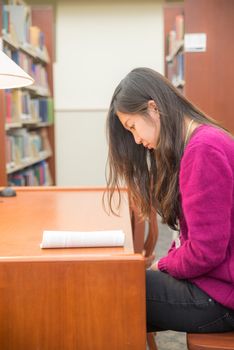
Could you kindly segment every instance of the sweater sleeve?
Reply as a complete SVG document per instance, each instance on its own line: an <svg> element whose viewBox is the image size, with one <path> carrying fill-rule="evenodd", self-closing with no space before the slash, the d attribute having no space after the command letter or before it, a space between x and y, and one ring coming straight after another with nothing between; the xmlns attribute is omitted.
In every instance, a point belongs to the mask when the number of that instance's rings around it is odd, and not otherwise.
<svg viewBox="0 0 234 350"><path fill-rule="evenodd" d="M181 246L168 252L168 255L159 260L158 266L161 271L166 271L175 278L182 279L198 277L207 273L217 266L220 265L225 258L228 242L230 238L230 225L233 187L233 174L226 155L219 150L212 146L202 144L188 149L182 160L179 180L183 214L188 228L188 236Z"/></svg>

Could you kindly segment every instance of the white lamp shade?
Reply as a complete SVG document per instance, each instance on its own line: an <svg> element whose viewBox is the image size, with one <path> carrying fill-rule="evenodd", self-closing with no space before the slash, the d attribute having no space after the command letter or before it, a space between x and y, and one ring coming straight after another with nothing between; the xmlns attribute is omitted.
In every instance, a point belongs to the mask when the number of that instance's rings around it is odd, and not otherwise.
<svg viewBox="0 0 234 350"><path fill-rule="evenodd" d="M31 77L2 51L0 51L0 89L4 89L17 88L30 85L34 82L33 78Z"/></svg>

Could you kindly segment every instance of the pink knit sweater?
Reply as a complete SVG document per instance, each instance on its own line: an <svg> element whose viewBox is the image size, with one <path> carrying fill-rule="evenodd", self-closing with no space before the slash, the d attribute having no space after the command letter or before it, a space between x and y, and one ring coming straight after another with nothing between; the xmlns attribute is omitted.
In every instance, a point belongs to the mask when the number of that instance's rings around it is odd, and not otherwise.
<svg viewBox="0 0 234 350"><path fill-rule="evenodd" d="M215 300L227 307L234 309L234 140L224 132L214 127L203 125L195 130L185 150L181 163L179 182L183 214L180 220L180 243L178 247L174 241L167 255L160 259L158 266L161 271L165 271L177 279L188 279Z"/></svg>

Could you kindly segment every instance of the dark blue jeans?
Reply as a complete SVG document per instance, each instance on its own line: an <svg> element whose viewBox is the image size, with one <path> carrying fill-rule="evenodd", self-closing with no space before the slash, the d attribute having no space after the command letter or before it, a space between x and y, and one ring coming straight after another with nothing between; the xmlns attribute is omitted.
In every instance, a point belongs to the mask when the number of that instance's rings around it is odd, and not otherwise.
<svg viewBox="0 0 234 350"><path fill-rule="evenodd" d="M158 271L146 270L146 296L147 318L147 332L167 330L171 330L195 333L222 332L234 330L234 311L227 308L216 302L205 293L193 284L186 280L178 280L163 272Z"/></svg>

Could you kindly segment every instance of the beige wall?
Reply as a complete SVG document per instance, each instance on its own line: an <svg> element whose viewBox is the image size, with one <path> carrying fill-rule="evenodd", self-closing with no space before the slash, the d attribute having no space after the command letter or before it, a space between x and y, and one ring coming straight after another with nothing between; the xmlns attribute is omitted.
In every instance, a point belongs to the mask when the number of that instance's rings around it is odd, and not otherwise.
<svg viewBox="0 0 234 350"><path fill-rule="evenodd" d="M107 154L107 150L105 134L105 125L106 113L113 90L116 85L129 70L138 66L148 66L163 72L163 54L162 1L149 2L145 1L129 1L124 2L114 1L104 2L100 1L70 2L58 1L57 6L57 44L56 56L57 60L54 71L55 75L56 136L57 184L61 186L65 185L92 186L105 184L105 165Z"/></svg>
<svg viewBox="0 0 234 350"><path fill-rule="evenodd" d="M57 180L57 184L61 186L103 186L105 183L105 166L107 155L107 149L105 140L104 115L104 111L83 111L76 110L72 111L56 111L56 136Z"/></svg>
<svg viewBox="0 0 234 350"><path fill-rule="evenodd" d="M162 71L163 67L162 48L162 2L155 1L155 3L144 1L140 2L128 1L121 3L117 1L73 2L58 2L57 9L57 61L55 66L56 104L56 109L94 109L107 108L114 88L127 72L133 68L139 66L148 66Z"/></svg>
<svg viewBox="0 0 234 350"><path fill-rule="evenodd" d="M140 66L147 66L163 72L163 0L146 1L134 0L105 0L65 1L59 0L54 2L56 10L56 62L54 66L55 99L56 119L56 148L57 184L61 186L65 185L92 186L106 184L104 175L107 150L105 135L105 124L106 114L111 96L116 85L132 68Z"/></svg>

